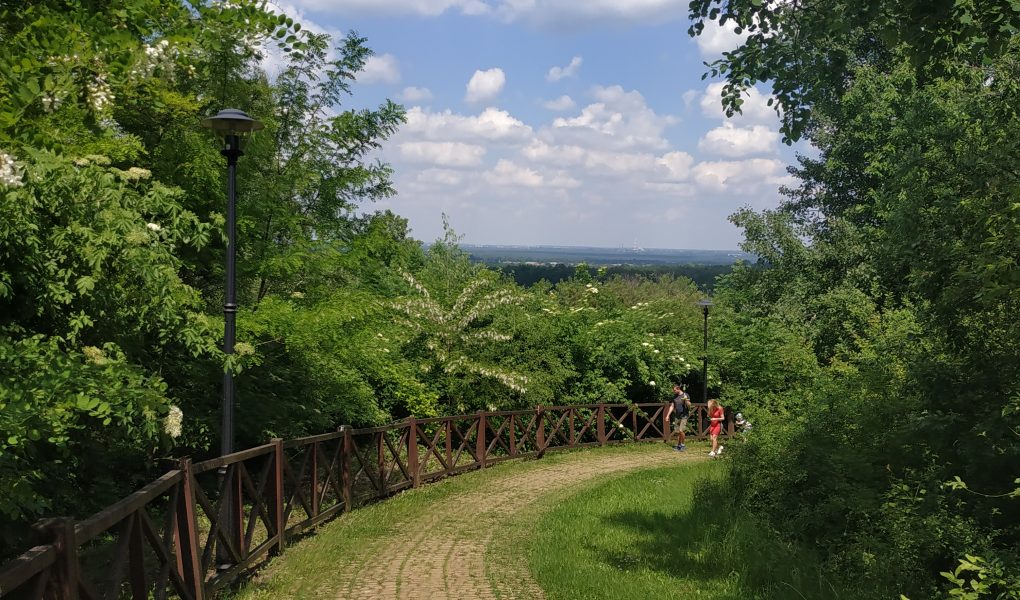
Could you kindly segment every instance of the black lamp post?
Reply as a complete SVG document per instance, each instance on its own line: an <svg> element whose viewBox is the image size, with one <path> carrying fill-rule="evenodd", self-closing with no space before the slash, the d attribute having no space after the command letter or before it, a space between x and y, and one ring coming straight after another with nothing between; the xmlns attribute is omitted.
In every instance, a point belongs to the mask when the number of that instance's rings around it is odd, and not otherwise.
<svg viewBox="0 0 1020 600"><path fill-rule="evenodd" d="M228 243L226 255L226 277L224 311L224 352L228 357L234 354L237 309L236 298L236 167L238 158L242 155L241 146L242 138L247 138L253 132L264 128L263 124L237 109L224 109L214 116L201 120L202 126L211 129L218 135L223 136L225 143L221 153L227 160L227 215L226 222ZM221 456L234 452L234 409L235 401L233 372L230 368L224 370L222 405ZM233 502L233 485L225 481L221 501L221 526L228 539L236 539L240 529L238 516L231 509ZM218 544L218 561L224 569L231 561L228 553ZM225 467L220 474L222 479L226 475Z"/></svg>
<svg viewBox="0 0 1020 600"><path fill-rule="evenodd" d="M708 362L708 320L709 308L713 303L708 299L702 299L697 304L703 308L704 322L704 335L703 358L703 402L707 404L708 398L708 378L707 374Z"/></svg>

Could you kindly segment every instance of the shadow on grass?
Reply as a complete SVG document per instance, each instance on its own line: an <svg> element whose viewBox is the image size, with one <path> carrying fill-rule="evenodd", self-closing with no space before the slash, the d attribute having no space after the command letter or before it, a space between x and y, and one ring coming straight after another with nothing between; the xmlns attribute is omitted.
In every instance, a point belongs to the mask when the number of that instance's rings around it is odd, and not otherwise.
<svg viewBox="0 0 1020 600"><path fill-rule="evenodd" d="M638 540L624 551L588 546L590 550L610 567L622 571L649 569L711 593L713 598L810 599L834 599L854 596L839 593L822 575L818 558L806 549L792 547L779 542L749 518L735 511L722 481L712 478L698 480L699 489L692 500L673 512L667 508L652 511L633 509L618 510L602 518L607 527L625 529L637 535Z"/></svg>

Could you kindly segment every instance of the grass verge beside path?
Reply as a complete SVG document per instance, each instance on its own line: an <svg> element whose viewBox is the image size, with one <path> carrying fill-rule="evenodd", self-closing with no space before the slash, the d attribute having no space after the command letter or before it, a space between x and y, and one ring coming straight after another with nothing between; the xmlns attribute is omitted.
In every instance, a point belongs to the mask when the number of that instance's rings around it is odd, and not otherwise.
<svg viewBox="0 0 1020 600"><path fill-rule="evenodd" d="M705 461L633 472L567 498L530 521L519 514L511 526L510 538L525 541L529 570L550 600L694 598L731 599L849 598L855 595L838 592L819 577L816 558L806 551L779 544L748 517L732 513L724 484L726 477L725 461Z"/></svg>

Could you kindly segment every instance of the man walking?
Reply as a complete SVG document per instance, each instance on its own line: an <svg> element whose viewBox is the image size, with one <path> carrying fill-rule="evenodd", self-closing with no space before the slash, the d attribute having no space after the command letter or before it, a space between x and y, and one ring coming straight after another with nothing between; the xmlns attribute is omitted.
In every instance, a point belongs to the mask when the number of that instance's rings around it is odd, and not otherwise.
<svg viewBox="0 0 1020 600"><path fill-rule="evenodd" d="M675 396L668 405L666 409L666 419L672 421L672 432L677 435L678 444L673 447L678 451L683 451L686 449L685 444L685 433L687 426L691 406L690 397L679 384L673 386L673 391Z"/></svg>

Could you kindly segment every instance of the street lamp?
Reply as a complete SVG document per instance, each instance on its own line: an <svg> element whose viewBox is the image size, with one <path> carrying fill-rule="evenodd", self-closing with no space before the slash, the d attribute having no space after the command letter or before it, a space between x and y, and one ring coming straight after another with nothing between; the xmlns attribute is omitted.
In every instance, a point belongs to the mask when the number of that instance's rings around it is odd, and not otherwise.
<svg viewBox="0 0 1020 600"><path fill-rule="evenodd" d="M236 227L236 194L235 185L237 160L243 153L240 146L243 138L247 138L253 132L265 128L262 123L249 117L246 113L238 109L223 109L215 116L206 118L201 121L202 126L213 130L216 134L224 137L224 147L220 152L227 160L228 173L227 186L227 217L226 221L228 244L226 256L226 287L224 309L224 352L228 357L234 353L236 326L236 245L235 241ZM233 453L234 439L233 419L234 413L234 385L232 369L225 369L223 383L221 443L221 456Z"/></svg>
<svg viewBox="0 0 1020 600"><path fill-rule="evenodd" d="M709 309L712 305L712 301L706 298L699 301L698 304L703 309L704 321L704 335L703 358L703 402L707 404L708 398L708 377L707 373L708 363L708 319Z"/></svg>
<svg viewBox="0 0 1020 600"><path fill-rule="evenodd" d="M227 214L226 223L227 231L226 276L224 311L224 352L229 358L234 352L237 307L236 300L236 167L238 158L242 155L241 146L242 139L249 137L252 132L263 129L264 125L238 109L224 109L214 116L203 119L201 125L224 137L224 146L220 153L227 159L228 174L227 181ZM223 384L221 441L221 456L231 454L234 450L234 384L232 368L224 370ZM220 474L223 490L221 501L221 527L228 539L236 539L240 531L240 515L231 509L233 505L234 487L230 482L225 481L226 467L221 467ZM217 557L221 568L229 568L230 557L221 544L217 544Z"/></svg>

